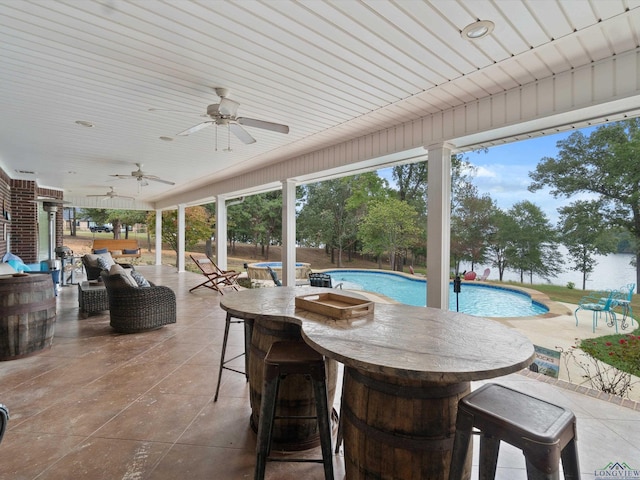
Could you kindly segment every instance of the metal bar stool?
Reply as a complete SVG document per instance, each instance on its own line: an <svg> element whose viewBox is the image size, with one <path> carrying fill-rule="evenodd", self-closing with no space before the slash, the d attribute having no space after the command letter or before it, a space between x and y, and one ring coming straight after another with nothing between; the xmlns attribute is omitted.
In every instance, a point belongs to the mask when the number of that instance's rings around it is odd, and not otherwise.
<svg viewBox="0 0 640 480"><path fill-rule="evenodd" d="M282 341L273 343L264 359L264 383L261 401L257 443L257 460L255 472L255 480L264 480L266 461L301 462L311 462L324 464L325 480L333 480L333 470L331 446L331 436L325 366L323 356L301 341ZM308 419L317 418L322 454L322 459L276 458L269 457L274 420L287 418ZM311 379L315 399L316 417L308 417L276 416L276 405L280 380L289 375L303 375Z"/></svg>
<svg viewBox="0 0 640 480"><path fill-rule="evenodd" d="M234 317L229 313L227 312L225 324L225 329L221 354L218 379L214 398L214 402L217 402L223 370L225 369L245 375L247 382L249 381L249 357L250 347L253 325L253 320ZM230 326L233 323L244 323L244 352L237 355L229 359L225 359L228 338ZM245 368L244 372L232 367L227 366L227 364L244 355L245 357ZM232 318L239 318L236 320L232 320Z"/></svg>
<svg viewBox="0 0 640 480"><path fill-rule="evenodd" d="M500 441L504 441L522 450L526 460L527 476L529 480L559 480L559 466L561 460L565 480L580 480L580 475L576 441L576 420L574 414L569 410L498 384L486 384L459 401L455 437L450 470L449 480L459 480L463 478L467 456L470 452L470 442L473 426L481 431L479 476L482 479L495 479Z"/></svg>

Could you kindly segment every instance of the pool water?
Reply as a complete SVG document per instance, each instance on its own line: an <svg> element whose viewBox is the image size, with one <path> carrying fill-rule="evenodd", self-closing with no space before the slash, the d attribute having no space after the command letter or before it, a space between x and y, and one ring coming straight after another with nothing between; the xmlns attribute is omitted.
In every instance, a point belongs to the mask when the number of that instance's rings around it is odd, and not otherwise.
<svg viewBox="0 0 640 480"><path fill-rule="evenodd" d="M491 317L511 317L540 315L548 312L548 308L542 304L532 301L529 295L515 290L496 286L478 285L466 283L462 284L460 293L456 296L451 282L449 295L450 301L449 310L461 312L476 316ZM401 303L417 306L426 306L426 280L409 278L405 276L392 273L375 272L362 270L334 270L324 272L330 274L334 286L342 282L344 289L363 290L382 294ZM456 299L458 303L458 310L456 306Z"/></svg>

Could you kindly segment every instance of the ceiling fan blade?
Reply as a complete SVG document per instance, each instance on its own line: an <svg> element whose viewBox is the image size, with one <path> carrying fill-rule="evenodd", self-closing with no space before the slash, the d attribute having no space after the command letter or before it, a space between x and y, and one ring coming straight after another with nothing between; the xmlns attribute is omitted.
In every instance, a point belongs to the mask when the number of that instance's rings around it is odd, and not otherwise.
<svg viewBox="0 0 640 480"><path fill-rule="evenodd" d="M238 108L240 104L232 100L225 98L221 98L218 109L219 113L226 116L235 117Z"/></svg>
<svg viewBox="0 0 640 480"><path fill-rule="evenodd" d="M149 108L148 111L151 112L159 112L178 113L191 115L195 115L203 117L207 117L207 115L203 113L199 113L192 111L185 111L169 109L153 108Z"/></svg>
<svg viewBox="0 0 640 480"><path fill-rule="evenodd" d="M229 128L239 140L246 144L251 144L257 142L243 127L236 123L229 123Z"/></svg>
<svg viewBox="0 0 640 480"><path fill-rule="evenodd" d="M238 123L242 125L264 129L276 132L285 134L289 133L289 126L285 125L250 118L240 117L236 119Z"/></svg>
<svg viewBox="0 0 640 480"><path fill-rule="evenodd" d="M142 177L144 179L153 181L166 184L169 185L175 185L175 182L173 182L161 179L160 178L155 176L145 175L146 176Z"/></svg>
<svg viewBox="0 0 640 480"><path fill-rule="evenodd" d="M198 131L215 123L214 121L205 121L186 130L177 134L177 136L187 136Z"/></svg>
<svg viewBox="0 0 640 480"><path fill-rule="evenodd" d="M113 174L109 176L115 177L121 179L129 179L133 177L130 175L117 174Z"/></svg>

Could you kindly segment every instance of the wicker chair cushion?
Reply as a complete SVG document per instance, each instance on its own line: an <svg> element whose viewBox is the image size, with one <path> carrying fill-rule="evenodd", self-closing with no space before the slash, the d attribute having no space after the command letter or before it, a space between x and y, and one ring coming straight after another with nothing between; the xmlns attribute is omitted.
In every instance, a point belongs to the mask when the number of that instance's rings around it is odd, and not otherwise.
<svg viewBox="0 0 640 480"><path fill-rule="evenodd" d="M109 271L110 280L112 280L112 284L117 288L122 287L131 287L138 288L138 284L134 278L131 275L128 269L123 268L120 264L114 264Z"/></svg>

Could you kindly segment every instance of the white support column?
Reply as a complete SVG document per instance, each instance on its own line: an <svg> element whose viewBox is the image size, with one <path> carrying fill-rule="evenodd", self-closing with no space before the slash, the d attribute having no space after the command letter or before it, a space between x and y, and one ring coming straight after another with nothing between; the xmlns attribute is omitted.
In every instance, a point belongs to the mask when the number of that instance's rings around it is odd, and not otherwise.
<svg viewBox="0 0 640 480"><path fill-rule="evenodd" d="M216 198L216 262L219 268L226 271L228 262L227 253L227 216L226 199L224 196L218 195Z"/></svg>
<svg viewBox="0 0 640 480"><path fill-rule="evenodd" d="M156 210L155 235L155 265L162 265L162 210Z"/></svg>
<svg viewBox="0 0 640 480"><path fill-rule="evenodd" d="M179 274L185 272L185 232L186 228L185 215L185 209L186 207L183 203L178 206L177 225L178 245L177 266L177 270Z"/></svg>
<svg viewBox="0 0 640 480"><path fill-rule="evenodd" d="M292 180L286 180L282 182L282 199L283 203L282 214L282 237L283 241L282 260L282 283L286 286L295 286L296 282L296 182Z"/></svg>
<svg viewBox="0 0 640 480"><path fill-rule="evenodd" d="M449 310L450 239L451 173L451 156L452 146L447 144L440 144L428 146L428 184L427 257L427 306L445 310Z"/></svg>

